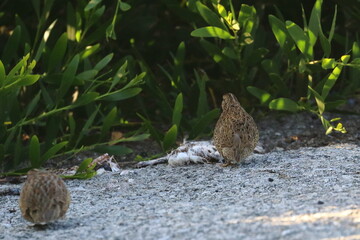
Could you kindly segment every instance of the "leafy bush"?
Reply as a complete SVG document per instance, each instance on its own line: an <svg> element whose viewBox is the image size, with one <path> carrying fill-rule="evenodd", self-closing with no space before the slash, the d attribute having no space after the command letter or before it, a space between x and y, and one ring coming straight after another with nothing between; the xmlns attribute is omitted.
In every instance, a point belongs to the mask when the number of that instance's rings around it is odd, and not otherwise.
<svg viewBox="0 0 360 240"><path fill-rule="evenodd" d="M45 0L41 1L24 1L22 5L16 7L10 0L0 4L0 25L5 26L0 38L0 168L4 170L41 166L47 159L64 154L74 154L80 151L91 150L119 155L128 153L132 150L116 143L142 140L150 136L161 145L163 152L168 151L176 145L176 141L182 138L194 139L211 136L213 126L219 114L218 104L224 92L235 92L244 108L260 107L265 112L269 109L295 112L304 110L318 115L327 133L334 131L346 132L341 123L333 124L339 118L326 119L324 113L335 109L340 105L360 87L358 79L360 50L354 29L350 34L348 26L359 20L355 13L360 7L358 3L351 1L351 7L343 2L339 2L341 9L317 0L313 7L306 1L274 1L275 7L266 1L194 0L178 1L174 0L146 2L137 0L119 1L66 1ZM125 132L124 138L111 139L109 132L113 129ZM334 9L333 17L321 16L322 11L330 12ZM85 169L81 174L93 174L93 168ZM292 18L286 21L282 14ZM302 13L296 6L303 6ZM298 24L303 19L302 27Z"/></svg>
<svg viewBox="0 0 360 240"><path fill-rule="evenodd" d="M353 60L353 65L348 64L351 55L342 55L338 61L333 58L329 58L331 51L331 43L334 35L337 12L337 7L335 11L328 37L323 33L321 22L321 16L322 0L317 0L312 10L308 25L304 15L304 29L302 29L294 22L281 20L272 15L269 15L269 21L273 32L280 46L279 54L284 55L289 63L288 69L282 77L278 70L281 66L277 65L278 59L269 60L262 63L270 78L283 83L289 83L296 73L301 76L297 85L303 90L302 94L297 103L289 98L281 98L273 99L269 104L270 109L283 110L294 112L301 110L306 110L316 114L320 119L328 135L334 130L344 133L347 132L340 122L335 127L330 123L341 119L337 118L329 121L324 117L325 107L331 110L344 103L344 100L327 100L329 96L330 91L334 86L339 77L344 66L360 67L356 63L356 59ZM318 60L315 57L315 45L319 41L322 51L322 58ZM326 75L321 79L327 69L332 71ZM291 90L284 94L291 96L292 92ZM316 101L311 101L312 97ZM315 107L313 102L316 102Z"/></svg>
<svg viewBox="0 0 360 240"><path fill-rule="evenodd" d="M348 63L351 55L342 55L339 60L329 57L331 53L331 43L334 34L337 12L336 8L328 38L323 32L321 24L321 14L322 0L317 0L312 10L308 25L304 14L304 30L294 22L281 20L273 15L267 16L273 33L280 47L277 54L272 58L267 58L266 54L271 51L263 47L254 46L254 39L260 37L257 32L258 20L254 7L242 4L239 13L235 11L231 1L228 2L230 11L216 1L212 1L212 10L198 1L189 1L189 7L195 9L210 26L198 28L191 33L192 36L201 37L200 43L214 60L214 61L222 66L224 72L231 80L225 85L240 95L244 95L244 87L251 94L259 99L262 105L267 105L271 109L294 112L305 110L315 114L319 117L328 135L334 130L345 133L345 129L340 122L335 127L332 122L340 120L339 118L328 120L324 117L325 107L330 110L344 103L342 99L328 100L329 94L339 77L344 66L359 68L359 62L355 55L352 62ZM259 65L267 73L270 84L264 84L265 81L255 82ZM314 47L318 41L323 52L320 59L315 59L315 50L319 56L319 50ZM214 44L202 38L216 38L220 40ZM354 54L358 52L358 45L354 42L353 49ZM255 86L255 84L266 85L265 90ZM332 71L320 79L328 69ZM299 101L294 101L290 96L298 97Z"/></svg>
<svg viewBox="0 0 360 240"><path fill-rule="evenodd" d="M69 1L67 8L67 21L63 22L57 18L46 27L48 14L52 8L54 1L45 1L41 12L38 1L32 1L39 23L34 39L30 37L29 31L18 15L16 18L19 23L8 40L3 50L3 56L0 62L0 117L1 121L0 130L0 165L3 170L13 169L21 165L28 165L32 168L39 167L48 159L60 154L91 150L116 154L126 154L132 150L115 144L121 142L143 140L149 135L129 132L124 138L109 140L109 130L114 126L119 125L121 117L118 106L126 99L134 97L142 91L141 87L145 73L137 74L128 70L128 60L118 60L114 65L120 66L114 70L108 66L115 54L111 53L104 57L99 54L101 43L107 37L115 38L114 30L115 20L109 23L103 24L97 23L107 9L98 1L92 1L84 6L80 4L75 10ZM25 52L26 56L21 59L11 70L6 71L16 59L19 52ZM118 1L119 9L126 10L128 6ZM25 164L24 159L30 159L30 164ZM99 31L91 33L92 28ZM66 27L66 32L61 33Z"/></svg>

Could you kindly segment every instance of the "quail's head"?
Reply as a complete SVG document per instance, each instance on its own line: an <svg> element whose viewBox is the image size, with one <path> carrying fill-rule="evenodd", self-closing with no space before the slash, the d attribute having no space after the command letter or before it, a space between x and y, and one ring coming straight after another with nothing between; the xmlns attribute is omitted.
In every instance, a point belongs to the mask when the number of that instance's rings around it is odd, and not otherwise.
<svg viewBox="0 0 360 240"><path fill-rule="evenodd" d="M227 93L223 95L222 106L222 110L224 111L228 111L232 109L238 109L240 106L240 104L234 94L230 93Z"/></svg>

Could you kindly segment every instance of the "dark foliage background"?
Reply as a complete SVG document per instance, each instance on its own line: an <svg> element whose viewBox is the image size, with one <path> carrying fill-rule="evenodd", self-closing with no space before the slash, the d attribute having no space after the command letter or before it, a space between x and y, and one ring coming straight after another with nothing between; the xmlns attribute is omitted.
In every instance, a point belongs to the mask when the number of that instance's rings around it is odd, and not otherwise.
<svg viewBox="0 0 360 240"><path fill-rule="evenodd" d="M222 93L233 92L248 111L259 110L265 114L271 110L283 110L293 112L305 110L317 115L322 122L327 134L333 131L347 131L337 119L329 120L324 117L324 111L332 111L350 97L356 95L360 84L358 78L360 50L358 44L358 32L360 24L360 3L355 0L294 1L276 0L271 1L161 0L154 1L72 0L3 0L0 4L0 53L4 74L0 71L0 168L4 171L39 167L49 158L65 154L71 155L84 150L91 150L119 155L128 153L132 151L120 143L128 141L140 141L149 137L157 141L165 152L176 145L176 140L188 136L192 139L211 136L213 126L219 114L219 105ZM312 45L313 54L306 54L299 43L314 30L316 37ZM220 26L231 35L209 35L203 32L196 34L195 29ZM275 27L282 27L286 34L284 47L279 41ZM223 16L218 10L219 2L226 10ZM229 15L235 25L225 23ZM296 24L294 29L286 19ZM239 14L246 17L238 18Z"/></svg>

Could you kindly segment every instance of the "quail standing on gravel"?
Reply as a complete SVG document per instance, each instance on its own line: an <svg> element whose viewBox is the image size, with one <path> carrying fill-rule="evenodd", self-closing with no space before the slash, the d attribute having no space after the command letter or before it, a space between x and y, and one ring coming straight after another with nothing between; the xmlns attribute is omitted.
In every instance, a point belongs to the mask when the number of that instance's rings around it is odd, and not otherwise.
<svg viewBox="0 0 360 240"><path fill-rule="evenodd" d="M22 215L26 220L36 224L46 224L48 223L64 217L69 206L70 202L70 194L63 180L56 175L45 171L35 170L28 171L27 179L21 191L19 202L20 208Z"/></svg>
<svg viewBox="0 0 360 240"><path fill-rule="evenodd" d="M222 108L222 112L218 120L214 130L213 141L215 146L225 161L225 166L241 162L253 152L258 142L259 136L258 130L255 122L251 116L243 109L235 96L231 93L223 94Z"/></svg>

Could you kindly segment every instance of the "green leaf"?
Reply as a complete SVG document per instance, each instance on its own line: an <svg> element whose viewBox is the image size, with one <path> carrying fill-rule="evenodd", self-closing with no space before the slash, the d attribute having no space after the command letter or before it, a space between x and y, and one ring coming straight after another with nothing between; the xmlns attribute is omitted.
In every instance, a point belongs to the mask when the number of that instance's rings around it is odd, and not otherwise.
<svg viewBox="0 0 360 240"><path fill-rule="evenodd" d="M102 5L98 8L92 13L87 27L90 28L94 24L100 21L101 21L101 17L102 17L105 11L105 7L106 6Z"/></svg>
<svg viewBox="0 0 360 240"><path fill-rule="evenodd" d="M30 102L27 106L26 108L26 112L25 116L29 116L37 105L40 99L41 93L41 89Z"/></svg>
<svg viewBox="0 0 360 240"><path fill-rule="evenodd" d="M248 86L246 89L254 96L259 99L261 104L264 104L270 101L272 97L271 96L269 93L263 90L252 86Z"/></svg>
<svg viewBox="0 0 360 240"><path fill-rule="evenodd" d="M342 57L340 58L343 63L346 64L350 59L350 55L342 55L344 56L340 56Z"/></svg>
<svg viewBox="0 0 360 240"><path fill-rule="evenodd" d="M40 154L40 146L38 138L35 134L30 140L29 149L29 158L31 163L31 167L33 168L37 168L40 167L41 163Z"/></svg>
<svg viewBox="0 0 360 240"><path fill-rule="evenodd" d="M0 89L5 83L6 75L5 68L1 60L0 61Z"/></svg>
<svg viewBox="0 0 360 240"><path fill-rule="evenodd" d="M76 33L77 29L76 18L76 14L74 9L71 3L69 2L67 2L67 8L66 12L67 16L67 22L66 20L67 26L67 35L69 40L75 42L76 40Z"/></svg>
<svg viewBox="0 0 360 240"><path fill-rule="evenodd" d="M360 48L359 43L355 42L354 42L352 46L352 58L353 60L351 62L352 67L349 70L349 79L352 84L350 85L352 89L357 88L360 86L360 81L359 83L358 78L360 75ZM1 83L0 85L1 87Z"/></svg>
<svg viewBox="0 0 360 240"><path fill-rule="evenodd" d="M85 5L84 11L86 12L94 8L100 3L101 3L102 0L90 0L86 6Z"/></svg>
<svg viewBox="0 0 360 240"><path fill-rule="evenodd" d="M313 49L310 43L310 39L309 38L301 28L293 22L289 21L286 21L286 27L290 35L294 41L299 50L310 60L313 58Z"/></svg>
<svg viewBox="0 0 360 240"><path fill-rule="evenodd" d="M322 61L322 68L325 69L332 69L336 67L336 62L334 58L323 58Z"/></svg>
<svg viewBox="0 0 360 240"><path fill-rule="evenodd" d="M197 29L191 32L191 36L196 37L216 37L222 39L235 39L235 37L233 36L228 32L220 28L216 27L208 26L209 27L205 27Z"/></svg>
<svg viewBox="0 0 360 240"><path fill-rule="evenodd" d="M300 58L299 62L299 66L298 70L299 68L299 73L303 73L305 72L307 68L306 65L307 63L305 59L304 58Z"/></svg>
<svg viewBox="0 0 360 240"><path fill-rule="evenodd" d="M57 21L58 20L56 20L52 22L46 31L45 31L40 43L40 44L36 52L34 60L37 62L38 62L42 54L43 53L46 46L46 43L55 25Z"/></svg>
<svg viewBox="0 0 360 240"><path fill-rule="evenodd" d="M126 60L122 66L121 66L113 77L112 82L110 89L111 92L111 88L112 90L114 86L115 86L128 75L127 69L128 61Z"/></svg>
<svg viewBox="0 0 360 240"><path fill-rule="evenodd" d="M29 75L26 75L19 80L17 85L20 86L28 86L33 84L39 80L40 76L41 75L33 75L27 74Z"/></svg>
<svg viewBox="0 0 360 240"><path fill-rule="evenodd" d="M20 44L18 44L22 47L21 45L23 45L24 49L24 54L26 54L30 52L30 48L31 48L30 44L33 40L30 37L29 30L28 32L27 26L23 21L17 13L15 16L15 24L16 26L20 26L21 30Z"/></svg>
<svg viewBox="0 0 360 240"><path fill-rule="evenodd" d="M106 29L106 37L115 40L117 39L115 31L115 26L114 24L110 24Z"/></svg>
<svg viewBox="0 0 360 240"><path fill-rule="evenodd" d="M123 2L120 0L119 0L120 2L119 6L122 11L127 11L131 9L131 6L127 3Z"/></svg>
<svg viewBox="0 0 360 240"><path fill-rule="evenodd" d="M107 153L111 155L115 155L117 156L129 154L133 152L133 150L124 146L116 145L114 146L98 146L94 148L94 151L100 153Z"/></svg>
<svg viewBox="0 0 360 240"><path fill-rule="evenodd" d="M206 6L199 1L197 1L196 4L197 9L204 20L210 25L214 27L216 27L226 31L227 29L226 25L225 25L215 13Z"/></svg>
<svg viewBox="0 0 360 240"><path fill-rule="evenodd" d="M139 94L142 90L141 88L129 88L131 89L127 89L123 90L121 89L117 91L112 92L108 94L103 95L98 97L97 100L112 101L119 101L133 97Z"/></svg>
<svg viewBox="0 0 360 240"><path fill-rule="evenodd" d="M224 6L218 3L217 6L217 10L220 16L222 16L224 18L228 17L227 16L227 12Z"/></svg>
<svg viewBox="0 0 360 240"><path fill-rule="evenodd" d="M66 176L62 175L61 177L68 179L87 179L92 177L96 175L98 173L93 169L96 167L96 163L92 164L93 159L92 158L88 158L84 160L83 160L79 166L75 174L74 175Z"/></svg>
<svg viewBox="0 0 360 240"><path fill-rule="evenodd" d="M331 45L330 41L326 38L322 31L321 26L319 29L319 35L320 43L324 52L324 57L329 57L331 52Z"/></svg>
<svg viewBox="0 0 360 240"><path fill-rule="evenodd" d="M61 142L53 146L47 151L45 153L41 158L41 162L43 163L47 160L51 158L64 147L68 144L68 141L64 141L62 142Z"/></svg>
<svg viewBox="0 0 360 240"><path fill-rule="evenodd" d="M178 76L174 76L174 77L166 70L165 69L163 66L159 65L158 65L160 69L169 80L171 84L174 88L179 89L180 87L178 85L179 80L180 80ZM174 71L175 73L175 70Z"/></svg>
<svg viewBox="0 0 360 240"><path fill-rule="evenodd" d="M78 74L76 77L77 79L84 80L93 80L98 73L98 71L94 69L90 69L92 70L87 70L83 72Z"/></svg>
<svg viewBox="0 0 360 240"><path fill-rule="evenodd" d="M125 85L122 89L123 90L133 87L137 86L143 83L144 82L143 80L144 76L145 78L146 72L142 72L142 73L133 78L129 83Z"/></svg>
<svg viewBox="0 0 360 240"><path fill-rule="evenodd" d="M79 166L76 172L76 174L83 172L85 172L89 165L92 163L93 159L92 158L88 158L84 160L83 160Z"/></svg>
<svg viewBox="0 0 360 240"><path fill-rule="evenodd" d="M80 59L83 60L87 58L98 51L100 47L100 46L99 42L98 44L94 44L96 45L86 47L86 49L80 53Z"/></svg>
<svg viewBox="0 0 360 240"><path fill-rule="evenodd" d="M321 97L324 99L328 98L327 97L327 96L334 85L335 85L336 81L339 77L343 67L342 65L337 65L330 74L327 79L323 87ZM343 55L341 58L342 61L346 64L350 57L349 55Z"/></svg>
<svg viewBox="0 0 360 240"><path fill-rule="evenodd" d="M46 22L46 21L50 15L50 12L52 7L55 0L48 0L44 2L42 10L42 16L40 18L40 22Z"/></svg>
<svg viewBox="0 0 360 240"><path fill-rule="evenodd" d="M228 57L235 60L239 59L239 57L236 53L233 48L227 47L225 47L222 51L223 54Z"/></svg>
<svg viewBox="0 0 360 240"><path fill-rule="evenodd" d="M241 4L241 8L239 14L238 21L241 25L243 29L243 32L247 33L251 33L252 30L256 20L256 9L252 6L250 6L245 4Z"/></svg>
<svg viewBox="0 0 360 240"><path fill-rule="evenodd" d="M174 107L172 119L172 123L178 127L178 128L180 127L180 123L182 115L183 105L183 97L182 93L179 93L176 99Z"/></svg>
<svg viewBox="0 0 360 240"><path fill-rule="evenodd" d="M4 65L5 65L9 64L12 59L17 55L16 53L19 47L19 45L21 37L21 28L20 26L16 26L8 40L3 49L3 53L1 59Z"/></svg>
<svg viewBox="0 0 360 240"><path fill-rule="evenodd" d="M318 108L319 113L322 114L324 113L325 109L325 105L324 98L312 88L309 85L308 87L310 91L311 91L315 98Z"/></svg>
<svg viewBox="0 0 360 240"><path fill-rule="evenodd" d="M40 77L40 75L32 75L28 74L28 75L17 77L16 80L1 88L0 89L0 93L4 91L7 91L24 86L28 86L33 84L38 81L38 80Z"/></svg>
<svg viewBox="0 0 360 240"><path fill-rule="evenodd" d="M60 66L61 66L61 62L62 62L66 52L67 48L67 33L63 33L57 41L52 51L51 52L49 59L48 72L52 71L55 67Z"/></svg>
<svg viewBox="0 0 360 240"><path fill-rule="evenodd" d="M7 76L8 80L13 78L18 72L21 68L26 68L28 59L29 59L30 55L31 54L28 54L22 58L10 71Z"/></svg>
<svg viewBox="0 0 360 240"><path fill-rule="evenodd" d="M359 63L360 51L360 47L358 42L354 42L352 46L352 56L353 60L352 63L360 64ZM1 69L1 65L0 65L0 69ZM1 64L1 60L0 63ZM1 73L1 70L0 71Z"/></svg>
<svg viewBox="0 0 360 240"><path fill-rule="evenodd" d="M93 160L92 158L88 158L84 160L83 160L81 164L79 165L78 169L74 175L69 175L71 176L65 175L67 176L62 175L61 177L68 179L87 179L92 177L96 175L97 173L94 169L96 165L95 163L93 164L91 164Z"/></svg>
<svg viewBox="0 0 360 240"><path fill-rule="evenodd" d="M177 66L182 66L184 62L185 56L185 43L182 41L179 45L177 49L176 56L174 59L174 64Z"/></svg>
<svg viewBox="0 0 360 240"><path fill-rule="evenodd" d="M334 33L336 25L337 11L337 5L335 5L335 10L332 23L329 35L329 36L328 40L330 44L331 43Z"/></svg>
<svg viewBox="0 0 360 240"><path fill-rule="evenodd" d="M115 31L115 27L116 21L118 14L118 9L120 9L120 6L121 2L122 1L118 0L117 3L115 11L115 13L111 22L107 27L106 30L106 37L107 39L110 38L114 40L116 40L117 39Z"/></svg>
<svg viewBox="0 0 360 240"><path fill-rule="evenodd" d="M62 178L69 179L83 179L81 180L89 179L97 175L97 172L94 170L90 171L84 173L80 173L72 175L68 176L70 175L61 175Z"/></svg>
<svg viewBox="0 0 360 240"><path fill-rule="evenodd" d="M331 127L328 127L325 134L327 135L331 134L334 129L333 126L329 126Z"/></svg>
<svg viewBox="0 0 360 240"><path fill-rule="evenodd" d="M299 109L299 107L297 103L290 99L286 98L279 98L272 100L269 104L269 108L275 110L281 110L293 112L297 112Z"/></svg>
<svg viewBox="0 0 360 240"><path fill-rule="evenodd" d="M46 110L49 110L53 108L55 104L52 98L51 98L49 93L42 82L43 81L39 81L39 84L41 89L42 99L43 97L45 104L46 102Z"/></svg>
<svg viewBox="0 0 360 240"><path fill-rule="evenodd" d="M166 133L163 140L163 150L166 151L170 150L176 143L177 136L178 130L177 126L174 124Z"/></svg>
<svg viewBox="0 0 360 240"><path fill-rule="evenodd" d="M273 33L281 48L284 48L286 43L290 41L288 32L284 23L273 15L269 15L269 20L271 27Z"/></svg>
<svg viewBox="0 0 360 240"><path fill-rule="evenodd" d="M314 46L316 42L318 34L321 28L321 24L320 22L321 16L321 12L322 0L317 0L315 3L311 13L309 24L308 34L310 42L309 40L309 42L311 46Z"/></svg>
<svg viewBox="0 0 360 240"><path fill-rule="evenodd" d="M40 18L40 2L37 0L33 0L31 1L35 11L37 17Z"/></svg>
<svg viewBox="0 0 360 240"><path fill-rule="evenodd" d="M333 129L342 133L347 133L346 129L344 128L346 127L343 127L342 123L338 123L336 127L336 128Z"/></svg>
<svg viewBox="0 0 360 240"><path fill-rule="evenodd" d="M113 141L109 142L109 144L113 144L122 142L126 142L141 141L146 139L149 138L149 134L145 133L147 134L142 134L131 136L132 137L123 138Z"/></svg>
<svg viewBox="0 0 360 240"><path fill-rule="evenodd" d="M273 73L279 75L279 68L278 63L274 60L266 59L261 62L261 64L263 69L269 74Z"/></svg>
<svg viewBox="0 0 360 240"><path fill-rule="evenodd" d="M68 91L72 84L75 78L75 76L78 66L80 59L78 54L76 55L75 55L69 64L64 72L62 77L58 95L58 101L62 99Z"/></svg>
<svg viewBox="0 0 360 240"><path fill-rule="evenodd" d="M94 70L97 70L99 72L101 70L110 62L114 55L115 54L111 53L106 56L95 65Z"/></svg>
<svg viewBox="0 0 360 240"><path fill-rule="evenodd" d="M218 118L220 113L219 109L213 109L202 116L195 121L191 130L189 138L192 139L196 138L197 137L202 133L203 133L206 128L217 118Z"/></svg>
<svg viewBox="0 0 360 240"><path fill-rule="evenodd" d="M339 116L338 118L334 118L329 121L331 122L340 121L341 119Z"/></svg>
<svg viewBox="0 0 360 240"><path fill-rule="evenodd" d="M107 134L108 136L109 132L109 131L113 124L116 118L117 114L117 108L115 107L107 114L108 115L104 118L103 123L101 130L100 139L104 140Z"/></svg>

